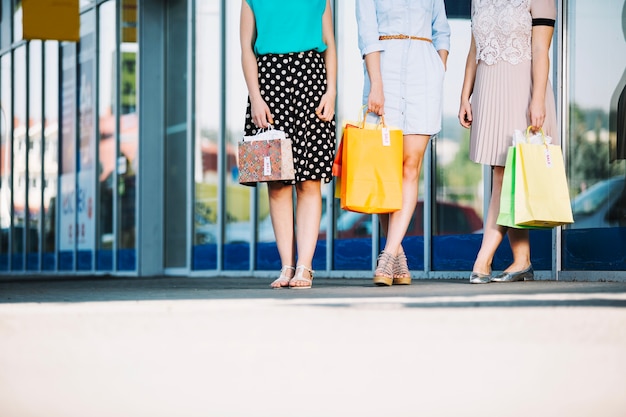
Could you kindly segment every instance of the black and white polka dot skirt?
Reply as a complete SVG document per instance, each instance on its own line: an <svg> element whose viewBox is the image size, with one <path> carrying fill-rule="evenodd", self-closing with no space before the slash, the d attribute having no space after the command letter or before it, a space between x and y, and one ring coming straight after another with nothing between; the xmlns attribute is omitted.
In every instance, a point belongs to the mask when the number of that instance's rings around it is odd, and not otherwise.
<svg viewBox="0 0 626 417"><path fill-rule="evenodd" d="M260 90L262 96L269 107L274 119L273 127L284 131L287 138L292 140L295 172L295 180L291 184L307 180L320 180L328 183L332 178L332 167L335 149L335 120L328 122L320 120L315 112L326 89L326 71L323 57L316 50L298 53L261 55L257 58ZM251 106L248 98L245 125L245 136L251 136L257 134L257 129L251 119Z"/></svg>

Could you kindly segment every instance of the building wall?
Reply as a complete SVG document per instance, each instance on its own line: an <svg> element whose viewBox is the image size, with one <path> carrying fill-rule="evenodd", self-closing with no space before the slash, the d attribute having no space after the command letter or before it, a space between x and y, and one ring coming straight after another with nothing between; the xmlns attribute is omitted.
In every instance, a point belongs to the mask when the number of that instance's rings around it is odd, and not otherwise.
<svg viewBox="0 0 626 417"><path fill-rule="evenodd" d="M163 274L273 276L280 266L270 220L266 186L246 187L238 184L237 143L242 136L247 95L241 69L238 34L240 2L221 0L134 0L80 1L80 42L22 40L20 7L2 0L4 11L0 25L0 101L3 111L0 163L0 274L104 274L149 276ZM624 1L558 0L559 16L552 49L552 83L556 91L564 154L576 223L558 230L531 230L532 262L543 279L626 279L626 177L624 120L626 73L626 6ZM459 126L456 116L465 60L470 40L469 2L448 2L452 41L445 86L443 131L431 141L420 184L420 198L404 244L414 276L421 278L465 278L470 271L482 237L482 223L489 194L490 171L468 161L468 132ZM319 277L370 277L380 245L377 217L341 211L332 184L323 185L323 217L313 266ZM339 58L337 126L358 118L363 80L362 61L357 48L353 0L333 2ZM505 268L512 256L504 244L494 258L494 270ZM599 38L611 54L596 46Z"/></svg>

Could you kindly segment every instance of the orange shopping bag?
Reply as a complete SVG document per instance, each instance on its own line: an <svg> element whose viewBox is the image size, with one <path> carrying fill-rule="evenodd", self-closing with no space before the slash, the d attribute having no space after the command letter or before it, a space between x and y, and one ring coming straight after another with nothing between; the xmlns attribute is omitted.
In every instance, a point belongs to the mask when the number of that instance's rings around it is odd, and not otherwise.
<svg viewBox="0 0 626 417"><path fill-rule="evenodd" d="M402 206L402 172L403 150L403 134L401 130L387 127L382 116L380 122L376 127L366 127L364 117L361 126L347 125L344 131L338 154L339 160L337 165L341 167L340 204L342 209L352 211L364 213L387 213L399 210Z"/></svg>
<svg viewBox="0 0 626 417"><path fill-rule="evenodd" d="M343 144L344 141L342 137L337 148L332 168L332 174L335 178L335 187L334 198L341 198L341 186L342 182L341 180L342 166ZM357 127L356 125L350 124L346 124L344 127L344 136L345 134L345 130L349 127Z"/></svg>

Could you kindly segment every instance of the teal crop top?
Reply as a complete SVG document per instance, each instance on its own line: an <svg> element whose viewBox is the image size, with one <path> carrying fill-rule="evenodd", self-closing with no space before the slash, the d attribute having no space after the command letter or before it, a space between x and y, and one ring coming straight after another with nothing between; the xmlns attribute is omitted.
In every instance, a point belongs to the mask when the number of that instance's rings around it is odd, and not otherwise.
<svg viewBox="0 0 626 417"><path fill-rule="evenodd" d="M246 0L255 15L257 34L254 50L257 55L262 55L270 53L284 53L301 52L311 50L322 52L326 50L326 46L323 40L322 29L322 18L326 5L326 0Z"/></svg>

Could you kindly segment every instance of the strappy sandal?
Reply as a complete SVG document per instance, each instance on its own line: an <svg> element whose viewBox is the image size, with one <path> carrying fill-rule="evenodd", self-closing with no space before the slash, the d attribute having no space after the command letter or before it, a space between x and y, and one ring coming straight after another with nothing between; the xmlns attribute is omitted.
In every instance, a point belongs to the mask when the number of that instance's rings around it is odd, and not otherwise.
<svg viewBox="0 0 626 417"><path fill-rule="evenodd" d="M298 265L295 269L295 274L293 278L289 282L289 288L294 289L310 289L312 286L312 282L314 274L314 270L310 269L303 265ZM297 282L304 282L304 285L293 285ZM310 277L305 277L304 274L305 271L307 271Z"/></svg>
<svg viewBox="0 0 626 417"><path fill-rule="evenodd" d="M391 286L393 282L394 273L395 257L390 253L383 251L382 250L377 259L377 266L375 270L373 281L375 285L380 286Z"/></svg>
<svg viewBox="0 0 626 417"><path fill-rule="evenodd" d="M280 276L269 285L274 289L278 289L285 288L289 287L289 283L292 278L292 274L288 274L289 271L295 271L295 267L286 265L284 265L280 272Z"/></svg>
<svg viewBox="0 0 626 417"><path fill-rule="evenodd" d="M393 285L411 285L411 275L410 271L408 267L407 258L404 252L396 255L393 271Z"/></svg>

